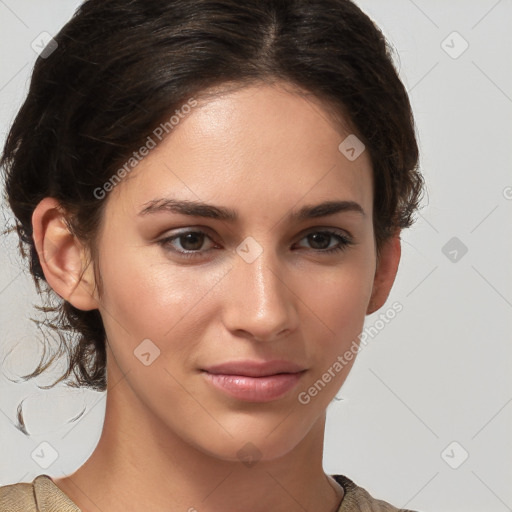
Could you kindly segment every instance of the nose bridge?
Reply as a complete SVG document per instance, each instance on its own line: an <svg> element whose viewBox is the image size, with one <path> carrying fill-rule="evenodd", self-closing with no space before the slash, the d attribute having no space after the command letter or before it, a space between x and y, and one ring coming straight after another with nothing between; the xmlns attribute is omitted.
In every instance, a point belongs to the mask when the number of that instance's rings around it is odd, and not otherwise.
<svg viewBox="0 0 512 512"><path fill-rule="evenodd" d="M276 254L275 249L268 243L256 241L253 237L249 237L236 249L237 255L236 262L231 274L234 297L230 328L241 329L249 332L258 339L272 339L285 329L292 329L294 320L293 309L293 295L286 283L285 267Z"/></svg>
<svg viewBox="0 0 512 512"><path fill-rule="evenodd" d="M254 289L255 299L262 305L270 305L274 302L282 302L284 293L282 278L279 274L280 272L280 266L273 254L271 249L267 249L252 263L247 265L245 273L247 279L249 279L249 285L248 290Z"/></svg>

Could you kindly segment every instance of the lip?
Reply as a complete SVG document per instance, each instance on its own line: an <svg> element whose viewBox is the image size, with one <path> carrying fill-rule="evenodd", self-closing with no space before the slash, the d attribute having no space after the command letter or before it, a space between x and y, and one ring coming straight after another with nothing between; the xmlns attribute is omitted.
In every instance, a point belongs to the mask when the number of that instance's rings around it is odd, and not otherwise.
<svg viewBox="0 0 512 512"><path fill-rule="evenodd" d="M244 360L240 361L232 361L204 368L202 369L211 374L237 375L253 377L262 377L285 373L297 373L306 369L304 367L292 362L284 360L258 361L253 360Z"/></svg>
<svg viewBox="0 0 512 512"><path fill-rule="evenodd" d="M281 360L269 361L251 361L247 360L229 362L209 367L202 370L206 380L218 390L230 396L243 401L256 402L267 402L279 399L295 388L307 369L295 363Z"/></svg>

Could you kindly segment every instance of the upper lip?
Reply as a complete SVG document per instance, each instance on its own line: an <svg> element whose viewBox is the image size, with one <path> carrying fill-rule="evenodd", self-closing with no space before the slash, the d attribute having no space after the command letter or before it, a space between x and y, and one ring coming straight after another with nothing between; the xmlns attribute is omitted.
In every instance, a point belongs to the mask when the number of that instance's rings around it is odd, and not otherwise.
<svg viewBox="0 0 512 512"><path fill-rule="evenodd" d="M289 361L281 360L264 361L250 360L244 360L242 361L236 361L228 362L204 368L203 370L212 374L237 375L253 377L261 377L285 373L296 373L306 370L303 366Z"/></svg>

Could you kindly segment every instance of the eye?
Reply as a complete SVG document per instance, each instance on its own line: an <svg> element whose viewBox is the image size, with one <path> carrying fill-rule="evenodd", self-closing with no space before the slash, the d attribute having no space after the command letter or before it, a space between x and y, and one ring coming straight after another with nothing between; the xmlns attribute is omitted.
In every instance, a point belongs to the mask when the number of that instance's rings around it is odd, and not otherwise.
<svg viewBox="0 0 512 512"><path fill-rule="evenodd" d="M191 231L185 231L158 241L157 243L166 249L176 252L180 255L188 258L200 256L203 254L197 251L203 246L205 238L212 239L203 231L198 230L194 231L190 230ZM176 248L176 245L172 242L178 241L182 248L183 249Z"/></svg>
<svg viewBox="0 0 512 512"><path fill-rule="evenodd" d="M202 257L204 253L209 252L212 248L201 251L206 239L212 240L210 236L205 232L200 230L188 230L157 241L157 243L165 249L176 253L180 256L187 258ZM329 230L311 232L304 236L301 240L307 239L313 247L313 251L323 254L329 254L345 250L350 246L354 244L352 240L341 232ZM329 247L333 239L338 242L333 246ZM320 246L320 248L315 248L314 246ZM178 244L182 248L177 248Z"/></svg>
<svg viewBox="0 0 512 512"><path fill-rule="evenodd" d="M314 246L321 246L317 252L327 254L345 250L355 243L345 235L340 232L328 230L324 230L322 231L317 231L311 232L302 239L306 239ZM329 240L332 241L333 237L338 243L331 247L329 247Z"/></svg>

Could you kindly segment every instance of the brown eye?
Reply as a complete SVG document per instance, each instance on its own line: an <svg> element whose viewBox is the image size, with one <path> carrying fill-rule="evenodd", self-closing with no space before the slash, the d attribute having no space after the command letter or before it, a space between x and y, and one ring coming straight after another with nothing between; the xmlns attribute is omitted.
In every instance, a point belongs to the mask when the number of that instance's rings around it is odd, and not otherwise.
<svg viewBox="0 0 512 512"><path fill-rule="evenodd" d="M177 253L185 257L192 257L201 256L205 251L200 251L204 244L206 238L211 240L209 236L203 231L196 230L194 231L186 231L158 241L158 244L162 246L165 250L169 250ZM176 246L175 241L179 242L180 248Z"/></svg>
<svg viewBox="0 0 512 512"><path fill-rule="evenodd" d="M331 253L344 250L354 243L346 236L340 233L332 231L315 231L306 235L303 239L307 239L314 250L321 253ZM333 238L338 241L336 245L329 247L331 242L333 241Z"/></svg>
<svg viewBox="0 0 512 512"><path fill-rule="evenodd" d="M206 239L211 240L211 237L203 231L199 230L188 230L160 240L157 243L167 251L170 251L187 258L201 257L211 249L202 250ZM324 254L329 254L344 250L355 243L342 233L326 230L307 233L301 240L307 239L312 251ZM331 245L334 240L334 246ZM178 243L180 247L177 247Z"/></svg>

